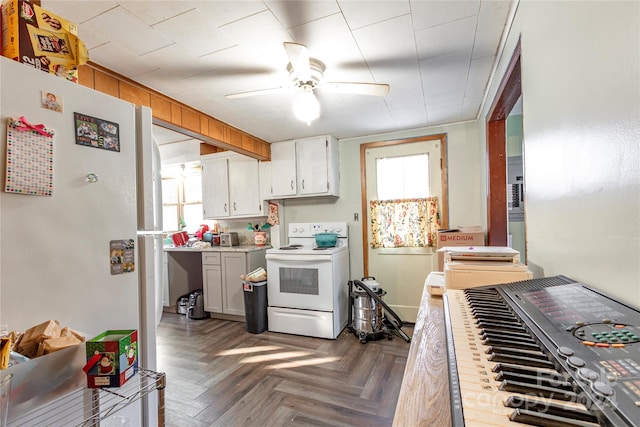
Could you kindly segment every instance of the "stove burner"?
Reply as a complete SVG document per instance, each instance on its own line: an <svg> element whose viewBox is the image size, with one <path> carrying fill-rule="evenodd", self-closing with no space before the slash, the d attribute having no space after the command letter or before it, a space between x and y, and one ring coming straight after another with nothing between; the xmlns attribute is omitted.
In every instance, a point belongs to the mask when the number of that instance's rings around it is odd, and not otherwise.
<svg viewBox="0 0 640 427"><path fill-rule="evenodd" d="M315 250L321 250L319 251L324 250L333 249L335 246L331 247L316 247L312 249Z"/></svg>
<svg viewBox="0 0 640 427"><path fill-rule="evenodd" d="M303 247L303 245L298 244L294 244L292 245L285 246L278 248L281 250L293 250L298 249Z"/></svg>

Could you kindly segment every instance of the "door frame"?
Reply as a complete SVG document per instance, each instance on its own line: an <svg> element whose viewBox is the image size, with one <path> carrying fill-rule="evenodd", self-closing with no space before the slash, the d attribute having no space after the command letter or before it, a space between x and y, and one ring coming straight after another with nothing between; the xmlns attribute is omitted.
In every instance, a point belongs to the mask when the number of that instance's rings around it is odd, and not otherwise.
<svg viewBox="0 0 640 427"><path fill-rule="evenodd" d="M368 274L368 248L369 244L368 231L368 209L366 187L366 150L372 148L383 147L404 144L439 140L440 141L442 198L441 196L441 224L443 228L448 228L448 188L447 135L443 133L404 139L373 142L360 144L361 197L362 223L362 229L363 241L362 245L363 251L363 269L365 278Z"/></svg>
<svg viewBox="0 0 640 427"><path fill-rule="evenodd" d="M521 79L521 43L519 39L516 46L487 116L486 128L488 172L487 195L487 245L492 246L507 246L508 241L507 230L508 215L507 210L507 192L506 123L507 117L522 94Z"/></svg>

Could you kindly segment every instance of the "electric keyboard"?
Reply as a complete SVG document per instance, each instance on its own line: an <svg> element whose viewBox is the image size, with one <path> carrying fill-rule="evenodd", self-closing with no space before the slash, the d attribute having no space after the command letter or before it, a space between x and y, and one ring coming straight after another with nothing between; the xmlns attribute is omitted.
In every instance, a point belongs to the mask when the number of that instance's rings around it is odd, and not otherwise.
<svg viewBox="0 0 640 427"><path fill-rule="evenodd" d="M640 426L640 310L622 303L602 293L564 276L557 276L494 286L487 286L462 290L447 290L444 304L452 423L453 427L494 426L513 427L523 425L563 427Z"/></svg>

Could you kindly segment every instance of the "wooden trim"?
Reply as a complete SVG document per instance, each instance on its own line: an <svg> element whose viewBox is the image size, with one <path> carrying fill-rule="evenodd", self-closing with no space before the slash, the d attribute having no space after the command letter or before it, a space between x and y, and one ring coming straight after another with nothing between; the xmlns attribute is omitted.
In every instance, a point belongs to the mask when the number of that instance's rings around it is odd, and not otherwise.
<svg viewBox="0 0 640 427"><path fill-rule="evenodd" d="M488 246L506 246L508 242L507 233L507 227L506 172L506 120L496 120L487 123L487 140L489 187L487 194L487 214L488 224L487 228L488 242Z"/></svg>
<svg viewBox="0 0 640 427"><path fill-rule="evenodd" d="M361 224L362 232L363 266L364 277L368 277L368 244L368 210L366 186L366 150L369 145L367 144L360 144L360 152L361 196Z"/></svg>
<svg viewBox="0 0 640 427"><path fill-rule="evenodd" d="M79 67L79 84L138 105L143 105L151 108L154 124L165 127L212 145L224 150L229 150L240 153L259 160L270 160L270 144L265 141L231 126L176 100L97 64L90 62Z"/></svg>
<svg viewBox="0 0 640 427"><path fill-rule="evenodd" d="M507 213L506 174L506 119L521 95L521 45L519 40L498 90L489 112L486 125L488 175L487 198L487 245L492 246L506 246L508 242L507 229L508 217Z"/></svg>
<svg viewBox="0 0 640 427"><path fill-rule="evenodd" d="M442 184L441 213L442 227L447 229L449 225L448 202L448 177L447 144L447 134L434 134L425 136L395 140L382 141L360 144L361 199L363 248L363 265L364 276L368 276L368 209L366 187L366 150L372 148L382 147L426 141L440 140L441 144L440 148L441 152L441 186Z"/></svg>

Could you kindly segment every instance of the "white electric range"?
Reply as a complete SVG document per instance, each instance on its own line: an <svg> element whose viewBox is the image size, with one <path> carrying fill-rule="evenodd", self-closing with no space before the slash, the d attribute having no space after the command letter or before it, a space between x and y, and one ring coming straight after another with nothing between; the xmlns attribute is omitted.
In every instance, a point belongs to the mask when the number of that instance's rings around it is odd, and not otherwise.
<svg viewBox="0 0 640 427"><path fill-rule="evenodd" d="M347 324L349 265L348 234L347 222L329 222L325 223L290 223L288 227L288 245L267 250L266 255L267 266L268 322L269 331L324 338L335 339ZM315 241L315 233L332 232L338 235L335 247L318 248Z"/></svg>

